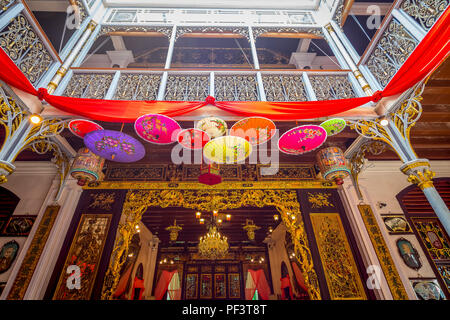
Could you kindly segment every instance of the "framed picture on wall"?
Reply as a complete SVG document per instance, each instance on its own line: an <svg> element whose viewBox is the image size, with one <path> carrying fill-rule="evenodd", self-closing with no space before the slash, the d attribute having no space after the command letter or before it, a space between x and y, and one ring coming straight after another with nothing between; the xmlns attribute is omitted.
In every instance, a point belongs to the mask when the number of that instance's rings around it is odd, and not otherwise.
<svg viewBox="0 0 450 320"><path fill-rule="evenodd" d="M410 226L403 215L383 215L382 218L387 229L390 234L407 234L412 233L412 230Z"/></svg>
<svg viewBox="0 0 450 320"><path fill-rule="evenodd" d="M28 236L31 230L35 220L37 216L26 215L21 216L11 216L8 221L3 227L1 232L1 236Z"/></svg>
<svg viewBox="0 0 450 320"><path fill-rule="evenodd" d="M422 266L422 265L418 251L416 250L410 241L404 238L399 238L396 242L397 247L400 255L407 266L415 270L419 270Z"/></svg>
<svg viewBox="0 0 450 320"><path fill-rule="evenodd" d="M446 300L445 296L437 280L432 278L419 278L417 279L410 279L410 282L418 299L421 300Z"/></svg>

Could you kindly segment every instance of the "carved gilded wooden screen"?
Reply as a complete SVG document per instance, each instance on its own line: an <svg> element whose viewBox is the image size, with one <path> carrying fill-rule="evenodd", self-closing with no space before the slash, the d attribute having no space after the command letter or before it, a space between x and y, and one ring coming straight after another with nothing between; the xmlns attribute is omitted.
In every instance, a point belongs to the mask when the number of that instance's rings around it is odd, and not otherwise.
<svg viewBox="0 0 450 320"><path fill-rule="evenodd" d="M398 193L397 198L405 214L405 216L418 240L435 274L441 288L448 299L450 299L450 238L443 227L423 193L417 186L413 185ZM450 206L450 178L435 178L433 182L437 190L442 197L447 206Z"/></svg>
<svg viewBox="0 0 450 320"><path fill-rule="evenodd" d="M84 214L82 216L64 265L63 271L59 279L56 292L52 298L56 300L86 300L90 298L98 268L99 263L108 233L109 227L111 220L111 215L107 214ZM66 272L71 265L77 265L80 269L80 288L76 290L68 286L68 278L74 275Z"/></svg>
<svg viewBox="0 0 450 320"><path fill-rule="evenodd" d="M310 241L310 245L320 284L323 299L342 300L364 300L368 298L368 293L365 288L365 280L367 276L364 272L364 266L357 247L338 194L336 190L328 189L304 189L298 191L300 200L302 214L304 218L305 226Z"/></svg>

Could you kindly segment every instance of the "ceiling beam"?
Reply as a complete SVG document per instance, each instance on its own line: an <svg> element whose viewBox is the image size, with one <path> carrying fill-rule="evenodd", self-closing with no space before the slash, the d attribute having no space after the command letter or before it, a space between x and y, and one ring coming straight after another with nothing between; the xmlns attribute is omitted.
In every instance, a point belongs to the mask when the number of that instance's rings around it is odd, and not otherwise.
<svg viewBox="0 0 450 320"><path fill-rule="evenodd" d="M67 12L67 9L70 5L69 1L65 1L37 0L29 0L28 2L27 0L27 5L30 9L30 10L35 12L39 11L54 12Z"/></svg>

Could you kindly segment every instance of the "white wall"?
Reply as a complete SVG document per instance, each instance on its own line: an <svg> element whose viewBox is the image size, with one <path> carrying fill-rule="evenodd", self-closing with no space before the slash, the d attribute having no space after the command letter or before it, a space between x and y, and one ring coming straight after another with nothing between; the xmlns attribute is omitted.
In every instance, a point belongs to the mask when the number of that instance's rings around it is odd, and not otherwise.
<svg viewBox="0 0 450 320"><path fill-rule="evenodd" d="M403 214L400 204L397 200L396 195L404 189L412 185L407 180L407 176L402 173L399 169L402 164L400 161L370 161L368 167L359 174L359 183L361 191L364 197L364 203L371 205L374 214L403 283L410 299L417 299L408 280L411 278L429 277L436 278L436 277L417 239L414 234L400 235L390 235L385 226L382 219L382 215L387 214ZM401 237L405 238L411 242L418 252L423 265L418 272L408 267L403 261L397 249L396 242ZM349 220L361 221L358 211L356 207L359 202L350 179L348 177L342 187L345 200L351 205L347 209L347 214L354 216ZM450 161L431 161L431 168L436 174L435 178L444 177L450 177ZM360 233L366 236L365 243L371 243L365 231ZM366 255L367 257L372 256L374 252L368 248ZM384 203L387 205L380 208L377 203ZM364 224L359 224L360 229ZM389 299L388 294L384 297Z"/></svg>
<svg viewBox="0 0 450 320"><path fill-rule="evenodd" d="M269 262L271 270L272 280L274 295L273 299L277 299L278 294L281 298L281 265L283 261L284 261L288 269L289 275L291 282L292 289L294 294L298 294L296 290L294 282L295 278L292 269L291 263L289 259L285 245L285 239L286 229L283 223L280 223L277 227L272 233L271 237L269 237L266 241L268 244L268 248Z"/></svg>
<svg viewBox="0 0 450 320"><path fill-rule="evenodd" d="M13 174L7 177L8 181L1 186L12 192L21 199L12 215L38 215L55 178L57 171L56 167L53 163L45 161L35 161L19 162L14 163L16 170ZM15 259L12 265L7 272L0 274L0 282L7 282L28 237L0 237L0 248L7 242L14 240L19 243L19 250Z"/></svg>

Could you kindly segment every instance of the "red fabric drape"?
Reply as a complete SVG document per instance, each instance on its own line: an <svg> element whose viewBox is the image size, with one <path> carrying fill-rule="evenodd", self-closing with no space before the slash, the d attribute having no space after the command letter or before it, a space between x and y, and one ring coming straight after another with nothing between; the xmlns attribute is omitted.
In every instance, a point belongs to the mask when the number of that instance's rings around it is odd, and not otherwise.
<svg viewBox="0 0 450 320"><path fill-rule="evenodd" d="M249 288L245 287L246 300L250 300L252 299L254 295L256 290L258 290L259 297L263 300L268 300L269 298L270 292L270 288L268 284L263 270L261 269L255 270L249 269L248 271L253 280L254 286L255 287Z"/></svg>
<svg viewBox="0 0 450 320"><path fill-rule="evenodd" d="M294 300L293 291L292 293L292 288L289 275L286 275L286 276L280 279L281 283L281 287L282 297L283 300L287 298L284 290L285 288L289 288L289 292L292 300L293 298Z"/></svg>
<svg viewBox="0 0 450 320"><path fill-rule="evenodd" d="M113 298L118 298L124 294L127 288L128 281L130 277L132 269L132 265L130 265L124 273L122 277L120 279L116 290L113 296L115 297Z"/></svg>
<svg viewBox="0 0 450 320"><path fill-rule="evenodd" d="M136 277L135 277L132 290L131 296L131 300L134 300L135 289L138 288L140 288L139 296L138 300L142 300L142 298L145 288L144 284L144 280L142 278L142 280Z"/></svg>
<svg viewBox="0 0 450 320"><path fill-rule="evenodd" d="M160 276L160 278L155 289L155 299L158 300L162 300L164 296L167 291L169 284L173 276L177 271L178 270L171 271L171 272L164 270L163 270Z"/></svg>
<svg viewBox="0 0 450 320"><path fill-rule="evenodd" d="M172 116L176 116L191 112L202 107L207 104L213 104L220 109L244 116L264 116L274 120L305 119L328 116L346 111L362 105L370 101L377 101L382 97L392 96L403 92L423 79L439 66L442 61L448 56L450 47L450 8L447 8L438 20L382 92L377 92L371 97L365 97L325 101L289 102L215 102L212 96L201 102L159 101L128 101L84 99L49 95L43 87L36 91L26 78L4 51L0 49L0 79L19 89L39 97L60 110L79 115L95 120L103 121L132 122L141 115L149 113L157 113Z"/></svg>
<svg viewBox="0 0 450 320"><path fill-rule="evenodd" d="M299 286L307 292L308 292L308 289L305 283L305 280L303 275L297 264L294 262L291 263L295 276L295 277Z"/></svg>

